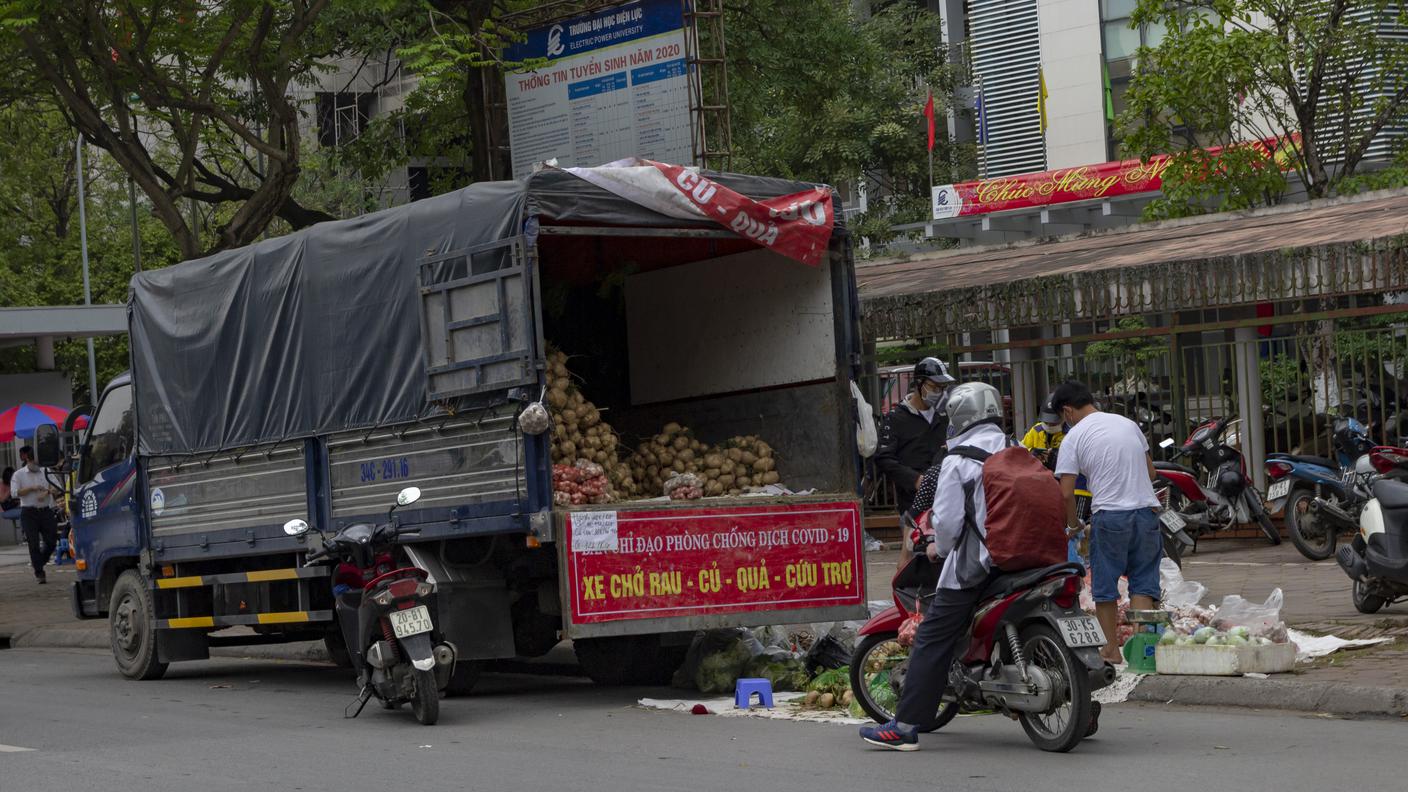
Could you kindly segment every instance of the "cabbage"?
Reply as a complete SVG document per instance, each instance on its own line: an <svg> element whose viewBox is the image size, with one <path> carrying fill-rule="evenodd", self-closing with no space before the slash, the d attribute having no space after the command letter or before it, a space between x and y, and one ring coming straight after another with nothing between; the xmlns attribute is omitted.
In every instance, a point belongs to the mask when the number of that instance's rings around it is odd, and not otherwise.
<svg viewBox="0 0 1408 792"><path fill-rule="evenodd" d="M1170 628L1165 630L1158 642L1159 645L1171 645L1175 644L1180 636L1177 635L1176 631Z"/></svg>
<svg viewBox="0 0 1408 792"><path fill-rule="evenodd" d="M1182 635L1177 638L1174 645L1181 646L1189 646L1196 645L1195 640L1192 636Z"/></svg>
<svg viewBox="0 0 1408 792"><path fill-rule="evenodd" d="M1228 634L1231 636L1237 636L1243 639L1247 639L1251 637L1249 628L1242 626L1235 626L1228 630Z"/></svg>
<svg viewBox="0 0 1408 792"><path fill-rule="evenodd" d="M1234 632L1226 638L1226 644L1232 646L1244 646L1249 644L1248 638Z"/></svg>
<svg viewBox="0 0 1408 792"><path fill-rule="evenodd" d="M1198 629L1193 635L1193 642L1199 644L1205 644L1209 642L1211 638L1215 636L1217 632L1214 628L1205 626Z"/></svg>
<svg viewBox="0 0 1408 792"><path fill-rule="evenodd" d="M1261 636L1257 636L1250 639L1251 645L1260 646L1268 646L1275 643L1268 638Z"/></svg>
<svg viewBox="0 0 1408 792"><path fill-rule="evenodd" d="M1227 637L1221 634L1214 634L1206 639L1206 645L1211 646L1222 646L1227 645Z"/></svg>

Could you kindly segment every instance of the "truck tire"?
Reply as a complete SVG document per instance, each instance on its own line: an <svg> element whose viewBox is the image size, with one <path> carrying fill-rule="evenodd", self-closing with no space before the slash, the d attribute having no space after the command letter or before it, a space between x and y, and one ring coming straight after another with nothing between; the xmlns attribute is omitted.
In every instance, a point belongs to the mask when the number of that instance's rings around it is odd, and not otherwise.
<svg viewBox="0 0 1408 792"><path fill-rule="evenodd" d="M583 673L599 685L613 685L660 686L669 684L674 673L683 662L688 646L662 646L658 634L575 640L573 644L575 653Z"/></svg>
<svg viewBox="0 0 1408 792"><path fill-rule="evenodd" d="M446 690L446 697L460 697L469 695L479 679L482 669L482 664L478 661L461 661L456 663Z"/></svg>
<svg viewBox="0 0 1408 792"><path fill-rule="evenodd" d="M145 578L134 568L123 572L114 584L109 607L110 642L116 663L121 673L128 678L138 680L155 680L163 676L169 664L159 661L155 628L154 604L150 588Z"/></svg>

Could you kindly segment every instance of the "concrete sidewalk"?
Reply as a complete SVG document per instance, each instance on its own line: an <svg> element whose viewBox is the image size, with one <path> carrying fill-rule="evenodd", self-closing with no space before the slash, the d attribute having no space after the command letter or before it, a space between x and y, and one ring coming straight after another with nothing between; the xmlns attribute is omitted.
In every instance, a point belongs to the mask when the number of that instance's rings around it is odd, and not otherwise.
<svg viewBox="0 0 1408 792"><path fill-rule="evenodd" d="M1307 632L1333 634L1346 638L1393 637L1393 642L1373 648L1344 651L1271 679L1151 676L1142 681L1130 698L1154 702L1324 712L1347 715L1408 715L1408 603L1368 616L1356 612L1350 600L1348 579L1333 561L1308 563L1288 543L1273 548L1260 541L1223 540L1203 543L1199 553L1185 560L1184 575L1209 587L1206 603L1216 603L1229 594L1239 594L1250 600L1263 601L1276 586L1282 588L1285 598L1284 617L1291 626ZM75 620L67 602L75 574L73 565L47 567L48 585L38 585L32 576L25 547L0 547L0 646L110 648L106 620ZM215 656L325 661L325 650L319 642L215 649ZM872 552L867 565L869 599L887 601L897 550Z"/></svg>

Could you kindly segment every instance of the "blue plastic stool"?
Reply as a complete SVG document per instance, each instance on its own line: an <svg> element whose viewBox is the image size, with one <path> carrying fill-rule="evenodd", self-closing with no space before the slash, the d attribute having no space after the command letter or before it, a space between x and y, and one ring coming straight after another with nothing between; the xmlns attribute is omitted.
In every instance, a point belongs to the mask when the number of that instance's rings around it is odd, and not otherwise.
<svg viewBox="0 0 1408 792"><path fill-rule="evenodd" d="M773 708L773 693L770 680L762 678L741 678L736 681L735 702L736 708L745 709L751 709L753 694L758 696L760 705L766 708Z"/></svg>
<svg viewBox="0 0 1408 792"><path fill-rule="evenodd" d="M54 553L54 565L64 565L66 556L72 562L72 555L69 543L66 538L60 538L57 543Z"/></svg>

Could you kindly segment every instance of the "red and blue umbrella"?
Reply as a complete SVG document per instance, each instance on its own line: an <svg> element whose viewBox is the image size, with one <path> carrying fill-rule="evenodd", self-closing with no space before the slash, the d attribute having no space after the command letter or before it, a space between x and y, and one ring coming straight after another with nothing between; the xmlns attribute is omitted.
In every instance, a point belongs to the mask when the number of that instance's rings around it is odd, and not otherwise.
<svg viewBox="0 0 1408 792"><path fill-rule="evenodd" d="M31 438L38 426L51 424L62 427L70 411L57 406L38 404L23 403L0 414L0 442L8 442L16 437ZM80 417L75 423L75 429L87 426L87 417Z"/></svg>

